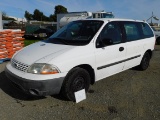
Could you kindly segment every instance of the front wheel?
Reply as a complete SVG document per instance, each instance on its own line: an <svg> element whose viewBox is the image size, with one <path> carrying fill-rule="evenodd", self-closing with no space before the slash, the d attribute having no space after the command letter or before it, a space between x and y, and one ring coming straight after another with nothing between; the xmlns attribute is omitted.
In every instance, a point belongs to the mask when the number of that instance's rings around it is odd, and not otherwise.
<svg viewBox="0 0 160 120"><path fill-rule="evenodd" d="M138 66L140 70L146 70L149 66L150 59L151 57L149 53L147 52L146 52L143 57L139 66Z"/></svg>
<svg viewBox="0 0 160 120"><path fill-rule="evenodd" d="M80 90L85 89L86 93L88 91L90 83L90 76L89 74L85 69L77 67L77 68L72 69L68 74L66 77L62 87L61 92L66 98L72 101L75 101L75 97L74 92L76 92Z"/></svg>

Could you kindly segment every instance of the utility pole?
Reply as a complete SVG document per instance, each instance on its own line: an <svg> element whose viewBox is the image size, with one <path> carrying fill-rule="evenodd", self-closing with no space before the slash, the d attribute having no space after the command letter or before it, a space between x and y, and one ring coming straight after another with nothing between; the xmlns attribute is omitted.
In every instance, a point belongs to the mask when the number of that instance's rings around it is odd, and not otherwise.
<svg viewBox="0 0 160 120"><path fill-rule="evenodd" d="M153 13L152 11L151 23L152 26L153 24L152 20L153 16Z"/></svg>
<svg viewBox="0 0 160 120"><path fill-rule="evenodd" d="M0 10L0 30L4 29L3 28L2 17L2 12Z"/></svg>
<svg viewBox="0 0 160 120"><path fill-rule="evenodd" d="M153 13L153 11L151 17L147 19L147 21L151 19L151 21L150 25L153 26L153 24L152 17L153 19L158 21L160 19L156 17Z"/></svg>

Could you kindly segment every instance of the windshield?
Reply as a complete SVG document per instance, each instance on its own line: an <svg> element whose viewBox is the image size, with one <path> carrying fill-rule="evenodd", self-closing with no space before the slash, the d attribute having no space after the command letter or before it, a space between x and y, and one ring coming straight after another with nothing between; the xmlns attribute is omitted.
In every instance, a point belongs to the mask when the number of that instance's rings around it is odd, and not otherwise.
<svg viewBox="0 0 160 120"><path fill-rule="evenodd" d="M85 45L89 43L97 32L102 25L103 23L103 21L89 20L80 20L78 21L74 21L65 26L52 35L48 40L49 43L59 44L74 45Z"/></svg>

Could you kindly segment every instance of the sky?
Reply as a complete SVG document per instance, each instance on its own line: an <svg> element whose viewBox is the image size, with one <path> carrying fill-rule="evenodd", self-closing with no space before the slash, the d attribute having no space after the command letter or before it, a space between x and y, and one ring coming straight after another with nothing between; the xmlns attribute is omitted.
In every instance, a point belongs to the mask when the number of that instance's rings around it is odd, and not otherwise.
<svg viewBox="0 0 160 120"><path fill-rule="evenodd" d="M158 18L160 18L160 0L0 0L0 10L1 12L5 12L8 16L13 16L19 18L24 18L24 14L26 10L27 11L32 14L35 9L37 9L44 13L47 16L51 15L49 14L54 14L54 7L57 5L61 5L67 8L68 12L76 12L83 11L94 12L104 10L107 12L113 12L116 18L127 18L139 20L146 20L152 16L152 12ZM154 21L153 19L153 22L156 22L160 23L160 19L159 21ZM150 22L150 21L151 20L147 21Z"/></svg>

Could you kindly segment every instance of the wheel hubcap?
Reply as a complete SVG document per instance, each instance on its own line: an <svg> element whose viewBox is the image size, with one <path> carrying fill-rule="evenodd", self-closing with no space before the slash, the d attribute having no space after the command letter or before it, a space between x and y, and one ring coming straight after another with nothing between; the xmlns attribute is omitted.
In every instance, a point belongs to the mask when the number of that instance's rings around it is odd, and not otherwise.
<svg viewBox="0 0 160 120"><path fill-rule="evenodd" d="M79 77L75 78L75 79L72 84L72 91L75 92L80 90L84 88L85 88L84 78L82 77Z"/></svg>

